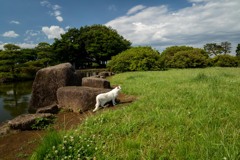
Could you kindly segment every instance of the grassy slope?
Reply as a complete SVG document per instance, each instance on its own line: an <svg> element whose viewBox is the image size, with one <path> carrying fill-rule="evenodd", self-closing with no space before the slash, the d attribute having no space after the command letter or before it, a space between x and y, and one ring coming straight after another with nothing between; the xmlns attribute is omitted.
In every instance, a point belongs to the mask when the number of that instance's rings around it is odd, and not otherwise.
<svg viewBox="0 0 240 160"><path fill-rule="evenodd" d="M99 112L96 116L88 118L83 125L79 126L79 129L73 133L67 133L76 136L91 137L94 142L94 146L87 151L98 159L226 159L239 159L240 157L240 90L240 68L208 68L206 69L196 69L172 70L160 72L131 72L115 75L110 80L112 85L119 84L122 86L122 92L126 94L135 95L138 97L137 101L127 106L113 111ZM79 143L77 139L76 143Z"/></svg>

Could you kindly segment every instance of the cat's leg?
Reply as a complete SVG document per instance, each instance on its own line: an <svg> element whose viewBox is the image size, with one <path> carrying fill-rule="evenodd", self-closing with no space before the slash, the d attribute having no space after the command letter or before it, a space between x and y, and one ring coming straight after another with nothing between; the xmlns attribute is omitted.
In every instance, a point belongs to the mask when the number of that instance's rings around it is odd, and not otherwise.
<svg viewBox="0 0 240 160"><path fill-rule="evenodd" d="M95 110L94 108L93 112L94 112L98 110L99 110L100 103L98 99L96 98Z"/></svg>
<svg viewBox="0 0 240 160"><path fill-rule="evenodd" d="M115 106L116 105L115 98L112 99L112 104Z"/></svg>

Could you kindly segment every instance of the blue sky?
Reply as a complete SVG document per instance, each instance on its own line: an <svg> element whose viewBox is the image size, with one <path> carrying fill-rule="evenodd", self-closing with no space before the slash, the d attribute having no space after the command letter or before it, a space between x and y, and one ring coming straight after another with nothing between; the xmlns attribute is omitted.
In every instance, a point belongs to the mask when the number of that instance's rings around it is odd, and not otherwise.
<svg viewBox="0 0 240 160"><path fill-rule="evenodd" d="M232 42L233 54L235 54L236 45L240 42L240 0L1 0L0 31L0 50L7 43L12 43L18 45L23 48L30 48L35 46L41 42L45 42L52 43L54 38L60 38L60 34L64 34L70 28L79 28L86 25L101 24L110 26L125 38L131 41L134 46L147 45L152 47L161 51L170 46L177 45L184 45L202 48L205 43L219 43L225 41Z"/></svg>

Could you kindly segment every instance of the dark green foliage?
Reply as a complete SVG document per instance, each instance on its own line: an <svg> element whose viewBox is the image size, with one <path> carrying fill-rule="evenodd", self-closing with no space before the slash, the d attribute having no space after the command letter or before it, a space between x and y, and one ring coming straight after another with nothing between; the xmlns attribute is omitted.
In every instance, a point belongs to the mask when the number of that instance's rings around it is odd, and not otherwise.
<svg viewBox="0 0 240 160"><path fill-rule="evenodd" d="M39 118L35 120L35 123L30 127L34 130L36 130L47 129L49 126L53 121L53 119L49 118Z"/></svg>
<svg viewBox="0 0 240 160"><path fill-rule="evenodd" d="M133 47L113 57L112 58L107 65L107 68L111 70L112 71L116 72L135 71L141 71L156 70L160 70L161 68L160 59L160 55L158 51L154 50L150 47Z"/></svg>
<svg viewBox="0 0 240 160"><path fill-rule="evenodd" d="M171 46L173 47L168 47L167 49L163 51L161 55L161 60L163 64L164 62L165 67L170 68L199 68L206 67L208 64L208 55L204 50L196 48L185 46Z"/></svg>
<svg viewBox="0 0 240 160"><path fill-rule="evenodd" d="M21 48L19 46L12 44L6 44L2 47L6 50L9 51L19 50Z"/></svg>
<svg viewBox="0 0 240 160"><path fill-rule="evenodd" d="M227 42L221 42L221 44L213 43L208 43L204 45L204 50L211 56L216 56L220 54L226 54L231 52L231 43L226 41Z"/></svg>
<svg viewBox="0 0 240 160"><path fill-rule="evenodd" d="M236 57L229 55L217 55L219 56L215 56L212 60L213 66L226 67L237 67L239 62L237 58L238 57Z"/></svg>
<svg viewBox="0 0 240 160"><path fill-rule="evenodd" d="M110 60L111 56L117 55L119 53L129 48L131 44L128 40L125 39L117 33L117 31L103 25L94 25L90 26L86 26L79 29L73 28L68 30L68 32L62 35L61 34L61 39L55 39L55 42L53 43L53 47L59 60L62 62L70 62L76 66L76 68L91 67L92 63L96 65L104 67L107 60Z"/></svg>
<svg viewBox="0 0 240 160"><path fill-rule="evenodd" d="M240 57L240 45L239 43L236 49L236 56L239 57Z"/></svg>
<svg viewBox="0 0 240 160"><path fill-rule="evenodd" d="M207 67L208 64L207 59L208 58L203 52L205 51L195 48L197 49L188 50L184 51L180 51L176 53L173 57L172 61L171 62L171 66L175 68L200 68Z"/></svg>

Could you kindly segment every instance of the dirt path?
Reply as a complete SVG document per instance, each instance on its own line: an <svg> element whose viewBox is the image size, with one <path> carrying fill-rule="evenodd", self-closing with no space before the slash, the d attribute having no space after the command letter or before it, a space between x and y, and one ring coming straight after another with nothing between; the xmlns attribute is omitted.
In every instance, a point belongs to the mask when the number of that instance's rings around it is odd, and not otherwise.
<svg viewBox="0 0 240 160"><path fill-rule="evenodd" d="M0 160L23 160L28 159L28 158L40 143L42 138L46 132L47 131L20 131L18 132L9 134L2 137L0 137ZM93 115L95 114L90 111L83 113L82 114L70 112L59 112L56 116L56 120L54 124L53 125L54 128L58 130L67 130L76 128L80 123L82 123L85 118L89 116L95 116ZM122 94L120 94L118 98L122 104L125 104L130 103L135 100L135 97ZM105 109L111 109L117 109L117 107L110 107Z"/></svg>

